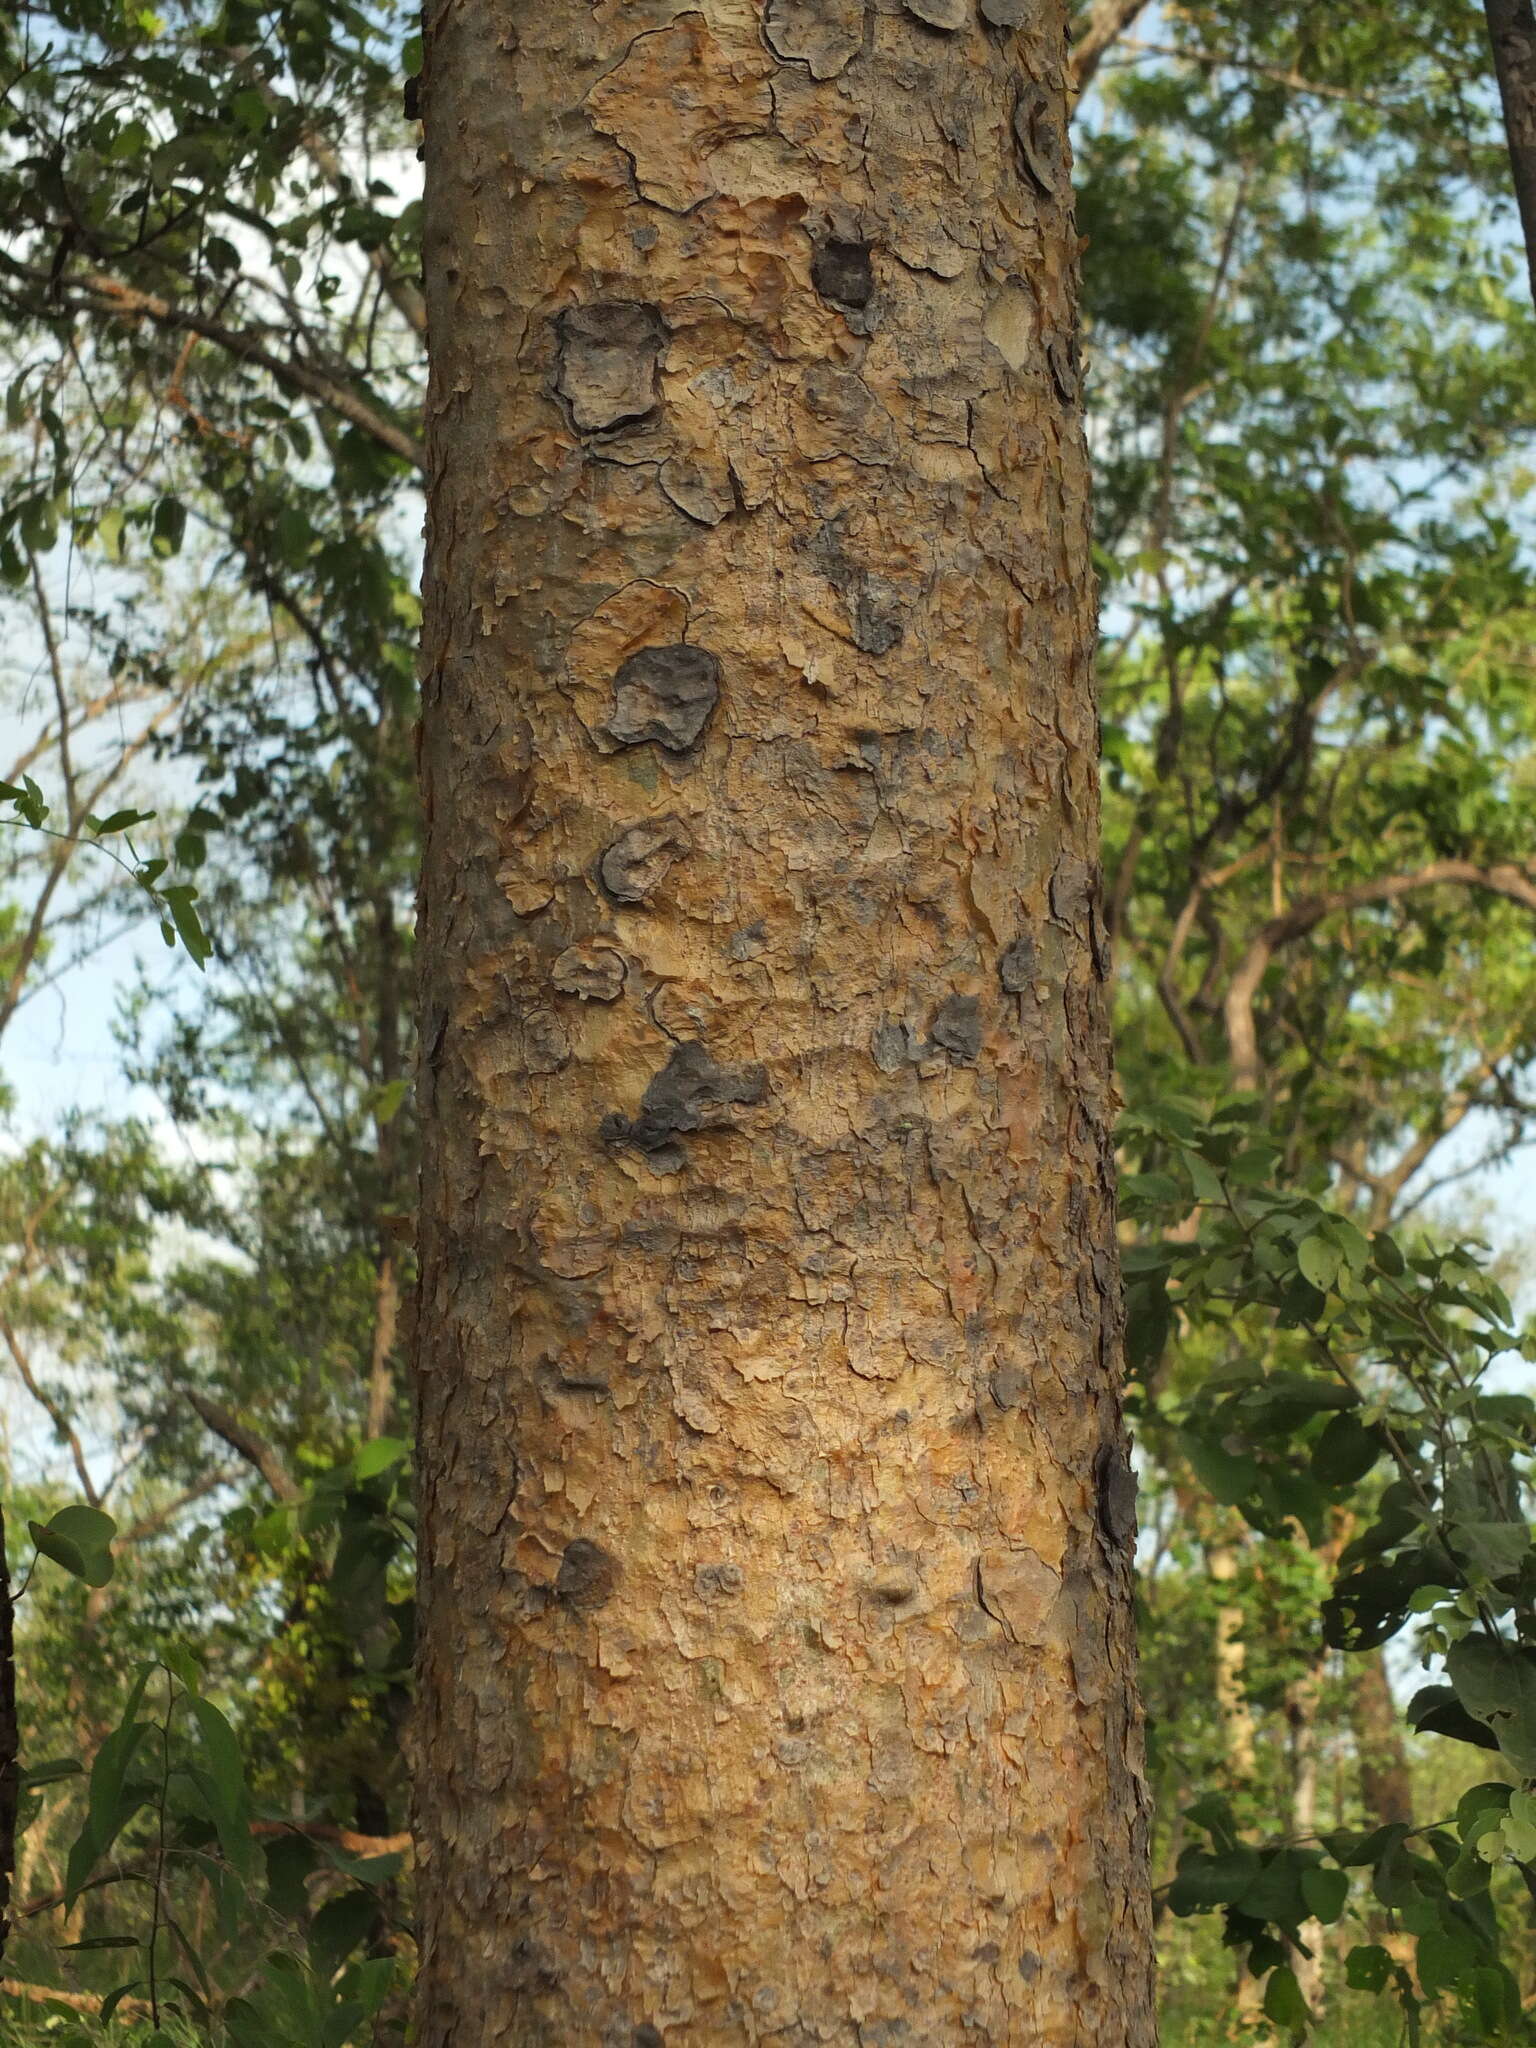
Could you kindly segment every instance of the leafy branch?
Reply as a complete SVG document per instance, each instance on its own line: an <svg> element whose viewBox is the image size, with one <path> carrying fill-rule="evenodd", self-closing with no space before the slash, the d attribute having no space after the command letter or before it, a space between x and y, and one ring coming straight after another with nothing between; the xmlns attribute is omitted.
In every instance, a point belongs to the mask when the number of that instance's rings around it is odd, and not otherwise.
<svg viewBox="0 0 1536 2048"><path fill-rule="evenodd" d="M143 858L129 836L133 828L156 819L157 812L122 808L102 818L89 813L82 821L89 838L48 825L51 808L33 777L25 775L21 786L0 781L0 801L10 800L14 815L0 819L0 824L32 830L65 846L87 846L105 855L144 892L154 907L166 945L173 948L178 940L201 972L214 949L196 909L198 890L190 883L162 883L171 863L163 857ZM106 841L119 833L127 850L126 857Z"/></svg>

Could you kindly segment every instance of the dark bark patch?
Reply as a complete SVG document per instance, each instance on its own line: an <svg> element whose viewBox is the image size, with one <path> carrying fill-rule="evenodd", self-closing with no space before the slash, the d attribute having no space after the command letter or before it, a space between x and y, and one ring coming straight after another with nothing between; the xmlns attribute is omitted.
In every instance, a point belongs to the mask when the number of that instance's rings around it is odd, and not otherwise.
<svg viewBox="0 0 1536 2048"><path fill-rule="evenodd" d="M613 949L584 940L566 949L556 958L552 971L552 981L555 989L586 1001L615 1002L622 993L625 977L623 958Z"/></svg>
<svg viewBox="0 0 1536 2048"><path fill-rule="evenodd" d="M902 1572L892 1572L883 1574L875 1580L871 1588L872 1596L879 1604L894 1608L906 1605L917 1597L918 1588L916 1582L909 1574Z"/></svg>
<svg viewBox="0 0 1536 2048"><path fill-rule="evenodd" d="M816 290L823 299L846 308L861 309L868 305L874 293L874 281L871 262L871 245L865 242L832 237L818 247L812 261L811 276Z"/></svg>
<svg viewBox="0 0 1536 2048"><path fill-rule="evenodd" d="M1116 1442L1101 1448L1096 1461L1096 1482L1099 1523L1112 1549L1120 1549L1132 1541L1137 1529L1137 1483L1134 1472L1123 1448Z"/></svg>
<svg viewBox="0 0 1536 2048"><path fill-rule="evenodd" d="M1101 877L1097 866L1077 856L1068 856L1060 862L1051 879L1050 900L1052 917L1088 942L1095 972L1100 980L1107 978L1111 963L1110 945L1100 910Z"/></svg>
<svg viewBox="0 0 1536 2048"><path fill-rule="evenodd" d="M729 1561L698 1566L694 1575L694 1588L699 1597L707 1600L722 1597L736 1597L744 1589L744 1575L740 1567Z"/></svg>
<svg viewBox="0 0 1536 2048"><path fill-rule="evenodd" d="M1011 994L1022 994L1034 983L1037 973L1037 950L1033 940L1028 934L1021 934L1012 941L999 958L998 967L999 980L1004 992Z"/></svg>
<svg viewBox="0 0 1536 2048"><path fill-rule="evenodd" d="M1012 123L1019 174L1029 177L1047 197L1060 198L1069 190L1069 161L1064 132L1052 98L1041 86L1029 85L1021 93L1015 107Z"/></svg>
<svg viewBox="0 0 1536 2048"><path fill-rule="evenodd" d="M721 668L718 659L705 648L683 643L642 648L620 666L614 682L614 707L605 726L608 736L621 747L655 741L670 752L683 753L699 739L718 699Z"/></svg>
<svg viewBox="0 0 1536 2048"><path fill-rule="evenodd" d="M632 2039L632 2048L665 2048L664 2037L654 2025L645 2024L635 2028Z"/></svg>
<svg viewBox="0 0 1536 2048"><path fill-rule="evenodd" d="M859 650L880 657L900 642L903 636L901 597L893 585L849 559L843 545L841 531L835 521L824 521L808 539L798 543L834 590L843 598L849 620L851 637Z"/></svg>
<svg viewBox="0 0 1536 2048"><path fill-rule="evenodd" d="M783 61L805 63L813 79L831 78L842 71L863 48L865 0L769 0L764 19L764 35L771 50Z"/></svg>
<svg viewBox="0 0 1536 2048"><path fill-rule="evenodd" d="M690 1042L677 1047L664 1067L646 1087L639 1115L631 1121L616 1112L604 1119L601 1134L607 1142L628 1144L648 1155L667 1172L681 1165L683 1156L673 1139L713 1129L730 1128L732 1107L759 1105L767 1094L767 1076L760 1064L732 1069L716 1063L701 1044Z"/></svg>
<svg viewBox="0 0 1536 2048"><path fill-rule="evenodd" d="M975 997L955 994L947 998L936 1013L932 1027L933 1042L957 1061L968 1064L976 1059L981 1049L982 1033L979 1000Z"/></svg>
<svg viewBox="0 0 1536 2048"><path fill-rule="evenodd" d="M903 626L893 590L878 579L866 576L861 588L853 595L849 605L850 624L854 643L861 651L877 656L885 654L900 642L903 636Z"/></svg>
<svg viewBox="0 0 1536 2048"><path fill-rule="evenodd" d="M612 900L627 905L642 905L656 892L676 861L692 851L692 843L678 819L671 815L641 821L625 830L602 854L598 863L598 879Z"/></svg>
<svg viewBox="0 0 1536 2048"><path fill-rule="evenodd" d="M1048 366L1056 389L1064 403L1075 404L1079 396L1081 387L1080 357L1076 336L1056 333L1048 336L1045 347Z"/></svg>
<svg viewBox="0 0 1536 2048"><path fill-rule="evenodd" d="M906 11L925 25L944 32L953 32L965 26L968 18L967 0L904 0Z"/></svg>
<svg viewBox="0 0 1536 2048"><path fill-rule="evenodd" d="M577 1538L565 1547L554 1584L555 1599L570 1609L579 1612L593 1612L607 1604L616 1591L622 1575L618 1561L600 1545L585 1538Z"/></svg>
<svg viewBox="0 0 1536 2048"><path fill-rule="evenodd" d="M872 1043L872 1056L877 1067L882 1073L893 1074L905 1065L921 1057L921 1050L908 1026L898 1020L884 1020L874 1031Z"/></svg>
<svg viewBox="0 0 1536 2048"><path fill-rule="evenodd" d="M1020 1954L1018 1965L1019 1975L1027 1985L1033 1983L1041 1973L1042 1965L1040 1955L1029 1949L1023 1949Z"/></svg>
<svg viewBox="0 0 1536 2048"><path fill-rule="evenodd" d="M990 1376L989 1387L993 1400L1000 1409L1008 1411L1021 1406L1029 1385L1028 1377L1019 1367L1005 1366L997 1369Z"/></svg>
<svg viewBox="0 0 1536 2048"><path fill-rule="evenodd" d="M801 380L801 394L808 412L820 426L812 444L802 441L802 450L816 460L840 453L868 466L890 466L896 455L896 435L893 421L880 400L856 372L825 363L813 363Z"/></svg>
<svg viewBox="0 0 1536 2048"><path fill-rule="evenodd" d="M559 357L555 387L568 404L572 421L581 433L611 432L647 418L659 401L658 371L667 331L659 311L649 304L627 301L601 301L568 309L558 317Z"/></svg>
<svg viewBox="0 0 1536 2048"><path fill-rule="evenodd" d="M752 959L762 952L766 943L765 922L760 919L732 935L727 947L728 956L733 961L739 963Z"/></svg>
<svg viewBox="0 0 1536 2048"><path fill-rule="evenodd" d="M717 526L736 508L728 468L709 466L692 457L668 457L660 466L657 477L662 490L670 502L696 523L709 527Z"/></svg>
<svg viewBox="0 0 1536 2048"><path fill-rule="evenodd" d="M1026 19L1034 0L980 0L980 11L984 20L991 26L1003 28L1016 28L1022 25Z"/></svg>

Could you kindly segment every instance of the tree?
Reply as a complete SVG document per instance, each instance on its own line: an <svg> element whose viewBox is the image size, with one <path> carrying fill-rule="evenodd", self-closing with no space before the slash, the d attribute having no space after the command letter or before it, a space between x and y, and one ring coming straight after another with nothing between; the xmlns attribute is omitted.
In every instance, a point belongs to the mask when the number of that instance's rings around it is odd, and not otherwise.
<svg viewBox="0 0 1536 2048"><path fill-rule="evenodd" d="M1133 1487L1118 1410L1119 1321L1092 679L1094 611L1079 391L1063 8L772 4L764 10L606 17L569 3L518 21L480 3L437 16L424 59L429 521L421 752L428 828L421 923L423 1213L418 1348L423 1591L418 1785L424 2041L660 2042L679 2026L720 2041L983 2037L1125 2044L1152 2040L1144 1807L1129 1614Z"/></svg>

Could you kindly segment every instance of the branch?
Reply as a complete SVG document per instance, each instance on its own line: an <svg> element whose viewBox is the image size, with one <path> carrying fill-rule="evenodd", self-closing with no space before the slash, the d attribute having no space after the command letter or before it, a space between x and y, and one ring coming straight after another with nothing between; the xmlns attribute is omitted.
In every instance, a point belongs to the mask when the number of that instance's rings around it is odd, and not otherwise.
<svg viewBox="0 0 1536 2048"><path fill-rule="evenodd" d="M1120 46L1131 55L1161 56L1214 69L1236 69L1304 95L1375 106L1381 103L1376 95L1311 80L1291 70L1195 46L1172 45L1127 39Z"/></svg>
<svg viewBox="0 0 1536 2048"><path fill-rule="evenodd" d="M301 1490L293 1480L278 1452L259 1435L220 1405L199 1392L187 1388L185 1398L207 1427L258 1472L278 1499L285 1503L293 1503L301 1497Z"/></svg>
<svg viewBox="0 0 1536 2048"><path fill-rule="evenodd" d="M366 432L381 445L421 471L426 466L423 448L411 435L351 389L304 361L278 356L258 337L129 286L94 271L67 280L67 289L85 296L72 302L74 310L104 312L135 320L146 319L170 332L193 334L214 343L236 359L263 370L287 390L311 398ZM53 286L47 275L2 257L3 268L35 285Z"/></svg>
<svg viewBox="0 0 1536 2048"><path fill-rule="evenodd" d="M1071 33L1072 47L1069 70L1070 89L1079 96L1085 91L1105 54L1148 4L1148 0L1093 0L1092 7L1073 24Z"/></svg>
<svg viewBox="0 0 1536 2048"><path fill-rule="evenodd" d="M411 1854L415 1840L409 1831L389 1836L376 1836L361 1834L333 1824L259 1820L251 1822L250 1833L258 1839L295 1835L308 1839L334 1843L352 1856L376 1857L394 1854Z"/></svg>
<svg viewBox="0 0 1536 2048"><path fill-rule="evenodd" d="M1235 1088L1256 1093L1262 1082L1254 1014L1256 994L1276 951L1311 932L1326 916L1375 903L1393 901L1422 889L1451 883L1481 889L1536 911L1536 884L1523 870L1509 863L1486 868L1464 860L1443 860L1413 873L1384 877L1302 901L1263 927L1236 970L1223 1006Z"/></svg>
<svg viewBox="0 0 1536 2048"><path fill-rule="evenodd" d="M0 1993L20 2000L50 2003L63 2006L73 2011L94 2016L100 2014L104 2001L103 1997L95 1994L68 1991L7 1978L0 1980ZM126 1996L115 2003L114 2011L127 2017L142 2018L149 2016L151 2009L147 2001Z"/></svg>
<svg viewBox="0 0 1536 2048"><path fill-rule="evenodd" d="M1486 19L1502 104L1514 189L1519 209L1533 294L1536 298L1536 17L1531 0L1485 0Z"/></svg>
<svg viewBox="0 0 1536 2048"><path fill-rule="evenodd" d="M76 1472L88 1503L93 1507L99 1506L100 1496L89 1471L79 1438L60 1405L40 1384L32 1370L29 1357L8 1317L0 1311L0 1333L27 1391L49 1417L61 1441L68 1445Z"/></svg>

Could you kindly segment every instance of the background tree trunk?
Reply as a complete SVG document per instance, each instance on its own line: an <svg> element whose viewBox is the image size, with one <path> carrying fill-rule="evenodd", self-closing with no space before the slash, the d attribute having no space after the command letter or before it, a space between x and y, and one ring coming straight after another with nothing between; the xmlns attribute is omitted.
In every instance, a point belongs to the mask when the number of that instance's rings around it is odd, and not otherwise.
<svg viewBox="0 0 1536 2048"><path fill-rule="evenodd" d="M15 1880L19 1794L19 1729L17 1715L15 1657L15 1618L9 1571L5 1516L0 1508L0 1957L4 1952L11 1928L12 1892Z"/></svg>
<svg viewBox="0 0 1536 2048"><path fill-rule="evenodd" d="M1251 1792L1256 1770L1256 1729L1254 1712L1247 1693L1246 1614L1239 1599L1218 1594L1214 1638L1215 1692L1227 1775L1235 1790ZM1232 1587L1240 1569L1239 1549L1234 1542L1212 1542L1205 1547L1210 1578L1220 1588Z"/></svg>
<svg viewBox="0 0 1536 2048"><path fill-rule="evenodd" d="M1413 1824L1413 1800L1411 1775L1402 1734L1401 1710L1392 1695L1382 1650L1351 1654L1346 1660L1350 1713L1357 1754L1360 1798L1368 1825L1374 1827Z"/></svg>
<svg viewBox="0 0 1536 2048"><path fill-rule="evenodd" d="M1485 9L1509 150L1512 179L1518 206L1533 294L1536 298L1536 13L1531 0L1485 0Z"/></svg>
<svg viewBox="0 0 1536 2048"><path fill-rule="evenodd" d="M1285 1708L1290 1740L1291 1786L1291 1836L1298 1842L1309 1841L1318 1828L1318 1756L1317 1719L1324 1674L1325 1656L1319 1655L1285 1689ZM1312 1918L1303 1924L1300 1935L1312 1954L1294 1957L1293 1965L1303 1997L1315 2015L1321 2015L1328 1933L1323 1923Z"/></svg>
<svg viewBox="0 0 1536 2048"><path fill-rule="evenodd" d="M428 837L421 922L423 1261L418 1320L423 1592L418 1776L424 2044L980 2042L1139 2048L1153 2040L1144 1807L1129 1605L1134 1492L1121 1428L1105 943L1098 905L1094 626L1060 0L770 0L459 3L431 11L424 83L431 386L422 766Z"/></svg>

